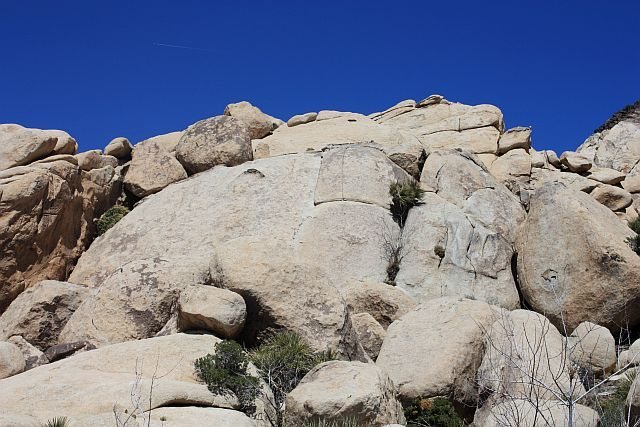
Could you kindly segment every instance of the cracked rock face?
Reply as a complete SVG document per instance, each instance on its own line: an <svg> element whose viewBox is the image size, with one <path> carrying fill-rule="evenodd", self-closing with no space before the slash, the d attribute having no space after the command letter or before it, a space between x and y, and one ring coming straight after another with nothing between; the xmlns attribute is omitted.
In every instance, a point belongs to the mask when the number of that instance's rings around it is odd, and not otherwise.
<svg viewBox="0 0 640 427"><path fill-rule="evenodd" d="M408 175L394 164L378 149L371 147L342 147L322 153L290 155L264 159L229 168L217 168L166 188L137 207L91 246L76 267L69 281L104 289L105 295L101 304L114 326L131 324L123 307L134 303L125 301L110 305L109 300L121 301L117 296L121 281L109 278L127 264L157 257L164 259L189 259L184 275L188 278L209 267L214 257L225 278L220 285L245 296L248 313L244 339L260 340L267 332L287 327L300 333L318 350L330 346L346 353L354 353L355 344L344 338L352 333L345 303L338 290L354 281L382 282L387 278L383 233L399 234L399 228L388 211L390 183L399 180L409 180ZM131 332L113 332L121 339L138 334ZM75 322L73 318L68 325L83 325L89 320ZM100 340L89 330L92 339ZM310 294L320 298L316 303Z"/></svg>
<svg viewBox="0 0 640 427"><path fill-rule="evenodd" d="M640 314L636 308L640 301L640 259L631 249L625 240L634 234L624 222L618 220L615 214L588 195L558 182L548 182L539 187L532 197L529 213L520 231L516 244L518 255L518 275L523 296L533 309L548 316L556 326L560 327L560 314L563 313L569 330L573 330L580 323L587 320L616 331L623 325L636 325L640 320Z"/></svg>
<svg viewBox="0 0 640 427"><path fill-rule="evenodd" d="M523 219L525 214L517 199L490 175L480 161L473 155L452 150L443 150L431 154L425 163L421 182L433 191L425 194L424 203L411 209L402 233L405 253L396 281L398 286L420 301L446 296L457 296L475 298L508 308L519 307L519 299L512 271L514 231Z"/></svg>

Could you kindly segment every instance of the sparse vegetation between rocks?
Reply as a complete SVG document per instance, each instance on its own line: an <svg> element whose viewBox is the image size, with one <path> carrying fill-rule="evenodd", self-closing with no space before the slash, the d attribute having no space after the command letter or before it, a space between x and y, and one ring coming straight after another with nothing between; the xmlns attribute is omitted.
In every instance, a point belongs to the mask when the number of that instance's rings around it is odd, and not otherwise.
<svg viewBox="0 0 640 427"><path fill-rule="evenodd" d="M629 227L637 234L635 236L627 238L627 242L632 250L637 254L640 255L640 217L628 223Z"/></svg>
<svg viewBox="0 0 640 427"><path fill-rule="evenodd" d="M404 406L404 414L407 421L407 427L424 427L429 426L452 427L463 427L465 423L455 410L452 403L448 399L441 397L431 398L433 399L419 398L415 399Z"/></svg>
<svg viewBox="0 0 640 427"><path fill-rule="evenodd" d="M367 427L354 419L346 419L341 421L331 421L321 420L304 423L303 427Z"/></svg>
<svg viewBox="0 0 640 427"><path fill-rule="evenodd" d="M44 427L68 427L70 426L70 422L68 418L66 417L58 417L48 420L46 424L44 424Z"/></svg>
<svg viewBox="0 0 640 427"><path fill-rule="evenodd" d="M390 208L394 221L403 227L406 221L409 211L412 207L420 205L425 192L420 186L419 182L412 179L402 182L395 182L390 185L389 192L392 198L392 202Z"/></svg>
<svg viewBox="0 0 640 427"><path fill-rule="evenodd" d="M101 235L111 228L130 212L125 206L117 205L110 208L103 214L99 218L96 223L98 235Z"/></svg>

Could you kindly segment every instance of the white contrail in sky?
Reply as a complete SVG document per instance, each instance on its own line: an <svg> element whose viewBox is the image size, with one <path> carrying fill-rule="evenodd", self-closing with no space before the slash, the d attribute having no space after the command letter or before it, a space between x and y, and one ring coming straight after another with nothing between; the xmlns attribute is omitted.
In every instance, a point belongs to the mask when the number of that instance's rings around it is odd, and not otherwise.
<svg viewBox="0 0 640 427"><path fill-rule="evenodd" d="M199 51L214 52L213 50L195 47L189 46L171 44L159 43L154 43L152 44L156 46L163 47L174 48L179 49L194 50Z"/></svg>

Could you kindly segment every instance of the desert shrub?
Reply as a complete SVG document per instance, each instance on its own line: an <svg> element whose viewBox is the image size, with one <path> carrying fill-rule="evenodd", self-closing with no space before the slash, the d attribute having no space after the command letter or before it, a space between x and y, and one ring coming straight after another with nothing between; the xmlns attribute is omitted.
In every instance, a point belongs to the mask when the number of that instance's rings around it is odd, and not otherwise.
<svg viewBox="0 0 640 427"><path fill-rule="evenodd" d="M421 427L425 426L442 427L463 427L465 424L461 417L457 414L453 405L448 399L439 397L430 399L418 398L412 401L404 407L404 413L407 423L407 427Z"/></svg>
<svg viewBox="0 0 640 427"><path fill-rule="evenodd" d="M323 420L306 422L302 427L365 427L365 425L360 423L357 420L350 418L340 421L327 421Z"/></svg>
<svg viewBox="0 0 640 427"><path fill-rule="evenodd" d="M282 425L282 406L287 394L293 390L307 373L317 365L323 362L335 359L333 352L328 351L315 354L305 340L297 334L292 332L282 332L274 336L251 352L251 360L257 368L261 377L270 387L274 396L274 404L278 418L275 424Z"/></svg>
<svg viewBox="0 0 640 427"><path fill-rule="evenodd" d="M242 410L251 416L255 411L255 400L260 394L259 379L249 374L247 370L249 362L249 358L240 344L230 340L225 340L215 344L215 353L207 355L195 361L196 373L206 383L208 388L213 394L222 395L233 393L238 399Z"/></svg>
<svg viewBox="0 0 640 427"><path fill-rule="evenodd" d="M635 374L635 370L630 370L624 378L619 383L614 393L605 399L601 399L595 409L599 412L600 418L600 425L603 427L623 427L628 425L627 422L626 399L636 375Z"/></svg>
<svg viewBox="0 0 640 427"><path fill-rule="evenodd" d="M117 205L110 208L104 213L100 217L96 222L98 235L104 234L107 230L111 228L127 214L130 212L125 206Z"/></svg>
<svg viewBox="0 0 640 427"><path fill-rule="evenodd" d="M66 417L58 417L48 420L44 427L69 427L70 423L69 424L69 419Z"/></svg>
<svg viewBox="0 0 640 427"><path fill-rule="evenodd" d="M390 185L389 192L392 198L392 202L390 208L394 221L402 227L404 226L409 210L413 207L421 204L425 192L417 181L411 179L403 182L395 182Z"/></svg>
<svg viewBox="0 0 640 427"><path fill-rule="evenodd" d="M628 225L636 234L635 236L627 238L627 242L632 250L637 254L640 255L640 217L634 220L629 222Z"/></svg>

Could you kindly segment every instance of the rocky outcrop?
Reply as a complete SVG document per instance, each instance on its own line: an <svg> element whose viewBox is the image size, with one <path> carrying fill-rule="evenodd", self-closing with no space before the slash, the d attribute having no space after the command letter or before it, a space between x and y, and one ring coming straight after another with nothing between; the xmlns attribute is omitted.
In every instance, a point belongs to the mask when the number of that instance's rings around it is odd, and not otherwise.
<svg viewBox="0 0 640 427"><path fill-rule="evenodd" d="M53 345L58 343L58 336L72 314L89 295L91 291L85 287L63 282L49 280L41 282L27 289L18 296L4 313L0 317L0 340L5 340L14 335L20 335L30 343L42 351Z"/></svg>
<svg viewBox="0 0 640 427"><path fill-rule="evenodd" d="M96 234L93 220L113 204L120 193L121 177L111 166L85 172L72 162L63 159L13 168L0 172L0 251L3 255L0 260L0 314L26 288L46 279L65 280L77 259Z"/></svg>
<svg viewBox="0 0 640 427"><path fill-rule="evenodd" d="M569 420L569 411L567 406L557 401L551 401L539 400L534 402L527 400L504 400L497 402L488 402L476 412L473 425L477 427L498 427L502 426L535 427L552 425L559 427L579 426L584 427L596 427L600 425L598 413L593 409L577 403L573 409L573 419L570 425Z"/></svg>
<svg viewBox="0 0 640 427"><path fill-rule="evenodd" d="M94 169L98 169L111 166L110 167L114 168L118 165L118 161L115 157L111 156L103 155L100 150L93 150L77 154L75 157L77 159L78 165L82 170L86 171L90 171Z"/></svg>
<svg viewBox="0 0 640 427"><path fill-rule="evenodd" d="M184 406L209 406L232 409L237 406L237 402L228 396L216 396L209 392L206 386L198 381L194 372L194 360L214 351L214 346L219 340L213 336L176 334L168 336L124 343L78 354L58 362L34 368L19 376L3 380L0 387L1 414L17 414L33 417L41 423L63 414L73 422L97 414L110 413L110 423L114 423L114 409L120 414L135 412L142 417L139 411L158 408L180 408ZM142 403L137 412L131 394L140 396ZM153 394L150 390L152 378L154 382ZM152 417L158 420L152 412Z"/></svg>
<svg viewBox="0 0 640 427"><path fill-rule="evenodd" d="M386 336L375 364L386 370L396 386L402 399L408 400L419 397L454 396L464 401L473 402L477 396L475 382L475 373L482 359L483 350L483 329L488 329L493 322L497 313L495 309L483 302L463 299L447 298L440 298L423 303L388 327Z"/></svg>
<svg viewBox="0 0 640 427"><path fill-rule="evenodd" d="M517 271L523 296L533 309L547 315L557 327L561 326L563 316L568 330L573 330L582 322L588 320L615 331L622 325L635 325L640 319L634 307L640 303L640 259L625 240L634 233L608 209L583 192L573 190L558 182L548 182L540 187L533 195L528 216L522 227L516 244L518 255Z"/></svg>
<svg viewBox="0 0 640 427"><path fill-rule="evenodd" d="M47 131L36 129L28 129L16 124L2 124L0 127L0 171L18 166L26 165L34 161L45 157L53 153L58 141L57 136Z"/></svg>
<svg viewBox="0 0 640 427"><path fill-rule="evenodd" d="M576 151L593 161L596 166L614 169L628 174L640 160L640 125L637 121L623 120L616 124L610 128L594 134L587 139Z"/></svg>
<svg viewBox="0 0 640 427"><path fill-rule="evenodd" d="M351 316L351 321L358 341L366 353L372 360L376 359L378 355L386 334L385 330L382 325L380 325L372 315L368 313L358 313Z"/></svg>
<svg viewBox="0 0 640 427"><path fill-rule="evenodd" d="M333 361L321 364L306 375L299 384L287 397L285 407L284 425L288 427L297 427L312 421L339 422L349 419L364 425L377 427L405 422L401 404L396 400L396 390L388 375L381 369L373 365L357 362Z"/></svg>
<svg viewBox="0 0 640 427"><path fill-rule="evenodd" d="M472 297L509 308L519 307L519 299L512 272L513 243L517 226L524 218L525 213L518 201L508 189L497 182L477 158L472 154L450 150L436 151L428 157L423 169L421 180L422 186L433 191L426 193L422 204L410 210L401 238L404 254L396 280L397 285L415 298L422 301L443 296Z"/></svg>
<svg viewBox="0 0 640 427"><path fill-rule="evenodd" d="M218 116L200 121L192 125L185 131L176 147L176 157L190 175L205 171L217 165L236 166L252 159L251 140L251 133L246 124L238 118L227 116Z"/></svg>
<svg viewBox="0 0 640 427"><path fill-rule="evenodd" d="M140 198L153 194L161 190L170 184L187 178L187 174L184 168L171 152L162 144L153 138L139 143L135 145L132 155L132 159L125 177L124 182L126 189L136 196Z"/></svg>
<svg viewBox="0 0 640 427"><path fill-rule="evenodd" d="M238 119L244 123L248 129L249 135L251 139L259 139L266 136L283 123L282 121L265 114L258 108L245 101L227 105L224 111L224 115L233 117Z"/></svg>
<svg viewBox="0 0 640 427"><path fill-rule="evenodd" d="M342 292L348 307L353 313L368 313L386 329L393 321L397 320L416 306L416 301L400 288L383 283L365 282L352 282L346 286Z"/></svg>
<svg viewBox="0 0 640 427"><path fill-rule="evenodd" d="M292 116L287 122L287 127L292 127L312 122L316 120L318 114L314 112L310 112L304 114Z"/></svg>

